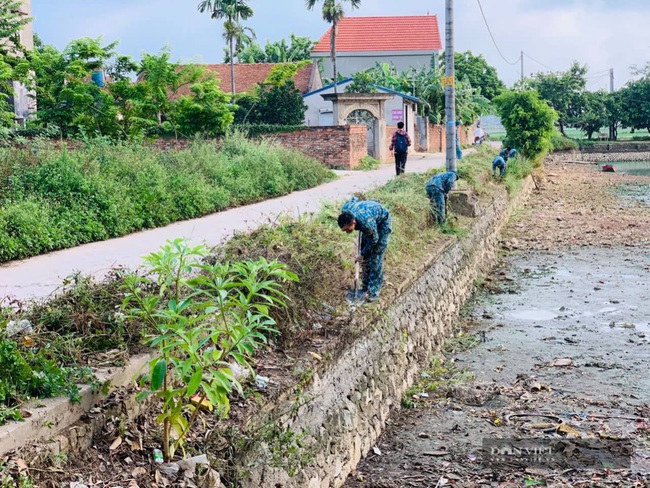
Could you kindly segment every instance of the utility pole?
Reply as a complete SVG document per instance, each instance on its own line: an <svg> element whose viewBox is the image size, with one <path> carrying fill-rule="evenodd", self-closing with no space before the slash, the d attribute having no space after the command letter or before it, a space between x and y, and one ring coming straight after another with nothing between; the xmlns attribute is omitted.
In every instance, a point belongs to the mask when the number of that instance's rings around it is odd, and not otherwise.
<svg viewBox="0 0 650 488"><path fill-rule="evenodd" d="M522 50L520 53L520 79L523 83L524 77L524 53Z"/></svg>
<svg viewBox="0 0 650 488"><path fill-rule="evenodd" d="M614 121L613 120L610 124L609 129L609 140L611 141L616 140L617 136L616 126ZM614 72L613 68L610 68L609 72L610 80L609 92L610 94L614 92Z"/></svg>
<svg viewBox="0 0 650 488"><path fill-rule="evenodd" d="M456 158L456 131L455 90L454 81L455 71L454 67L453 22L453 0L446 0L446 19L445 52L445 103L446 125L446 171L457 171Z"/></svg>

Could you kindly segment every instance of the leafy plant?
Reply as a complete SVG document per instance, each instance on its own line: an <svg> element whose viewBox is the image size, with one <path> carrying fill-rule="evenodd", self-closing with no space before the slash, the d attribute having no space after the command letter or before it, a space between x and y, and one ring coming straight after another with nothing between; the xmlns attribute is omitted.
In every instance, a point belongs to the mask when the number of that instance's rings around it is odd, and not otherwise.
<svg viewBox="0 0 650 488"><path fill-rule="evenodd" d="M524 155L533 159L539 159L551 146L550 138L553 132L553 126L558 114L541 98L536 91L507 91L493 99L496 105L503 124L508 134L504 144L506 146L519 148Z"/></svg>
<svg viewBox="0 0 650 488"><path fill-rule="evenodd" d="M131 316L150 324L157 332L146 339L147 343L158 350L159 357L151 361L147 389L140 394L140 400L154 394L163 401L162 410L157 419L163 426L164 457L169 462L177 449L181 448L201 408L206 405L220 415L227 416L229 409L229 395L235 390L242 394L241 385L234 376L231 363L251 369L250 360L256 349L266 342L268 334L274 333L275 322L269 315L271 308L285 305L286 297L281 288L281 283L298 279L280 263L265 260L203 264L209 250L203 246L192 246L180 239L165 244L159 252L148 255L145 259L152 277L145 277L132 274L125 276L123 309ZM150 295L145 291L153 286L159 287L158 295Z"/></svg>
<svg viewBox="0 0 650 488"><path fill-rule="evenodd" d="M359 165L358 168L360 170L366 171L375 169L381 165L381 161L378 160L370 156L364 156L361 160Z"/></svg>
<svg viewBox="0 0 650 488"><path fill-rule="evenodd" d="M80 379L79 369L60 366L53 358L49 357L47 346L39 347L33 344L33 339L26 341L26 345L20 345L13 340L7 338L0 340L0 420L0 424L7 420L15 420L20 418L20 412L15 408L29 398L48 398L64 394L68 395L71 400L76 402L80 400L79 391L77 384Z"/></svg>

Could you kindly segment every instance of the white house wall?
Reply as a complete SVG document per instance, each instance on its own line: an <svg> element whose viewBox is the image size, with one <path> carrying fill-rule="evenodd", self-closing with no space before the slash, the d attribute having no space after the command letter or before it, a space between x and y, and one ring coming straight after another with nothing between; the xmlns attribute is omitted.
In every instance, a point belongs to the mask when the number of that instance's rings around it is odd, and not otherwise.
<svg viewBox="0 0 650 488"><path fill-rule="evenodd" d="M360 52L356 53L337 53L337 70L340 75L344 77L351 77L356 73L375 66L377 64L392 63L398 72L408 71L412 69L419 70L423 68L427 69L431 68L432 58L437 53L426 52L381 53L372 52ZM322 58L323 68L323 77L331 79L333 75L331 60L328 53L312 53L312 58L315 62Z"/></svg>

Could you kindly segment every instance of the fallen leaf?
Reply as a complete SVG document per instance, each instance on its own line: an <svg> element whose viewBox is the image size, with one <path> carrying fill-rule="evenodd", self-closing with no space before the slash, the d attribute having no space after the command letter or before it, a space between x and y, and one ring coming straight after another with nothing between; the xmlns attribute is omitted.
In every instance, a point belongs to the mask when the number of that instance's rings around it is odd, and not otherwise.
<svg viewBox="0 0 650 488"><path fill-rule="evenodd" d="M109 448L109 450L114 450L118 448L122 443L123 441L121 437L119 435L112 443Z"/></svg>
<svg viewBox="0 0 650 488"><path fill-rule="evenodd" d="M580 432L568 425L564 424L560 424L557 429L557 432L561 434L568 435L566 436L571 435L575 436L579 438L582 437Z"/></svg>
<svg viewBox="0 0 650 488"><path fill-rule="evenodd" d="M200 408L201 409L206 410L212 412L213 408L213 406L211 402L205 398L204 398L200 395L195 395L190 400L193 405Z"/></svg>
<svg viewBox="0 0 650 488"><path fill-rule="evenodd" d="M207 472L199 486L202 488L222 488L223 484L221 482L220 476L218 472L210 468L208 472Z"/></svg>
<svg viewBox="0 0 650 488"><path fill-rule="evenodd" d="M323 359L321 355L315 352L310 352L312 351L308 352L311 356L320 361Z"/></svg>
<svg viewBox="0 0 650 488"><path fill-rule="evenodd" d="M143 467L137 467L132 470L131 475L135 478L146 475L147 473L147 469Z"/></svg>
<svg viewBox="0 0 650 488"><path fill-rule="evenodd" d="M21 343L24 347L32 348L35 344L35 341L30 337L28 336L26 336L22 338Z"/></svg>

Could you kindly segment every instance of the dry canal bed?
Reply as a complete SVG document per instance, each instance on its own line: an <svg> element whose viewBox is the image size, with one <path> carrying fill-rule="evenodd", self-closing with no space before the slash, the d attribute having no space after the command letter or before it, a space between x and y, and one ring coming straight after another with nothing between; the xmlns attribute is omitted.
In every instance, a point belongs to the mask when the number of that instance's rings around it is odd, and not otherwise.
<svg viewBox="0 0 650 488"><path fill-rule="evenodd" d="M349 479L345 486L383 488L393 487L572 486L648 486L650 469L650 376L647 368L650 351L649 305L650 293L650 248L586 248L560 253L529 252L512 254L483 286L488 292L476 296L466 320L470 327L464 342L475 344L471 349L446 355L446 368L455 370L451 382L434 383L425 372L423 387L414 389L404 403L417 406L394 414L392 423L378 444ZM508 443L517 438L531 440L542 454L533 459L517 454L490 462L484 454L494 450L497 440ZM555 464L543 455L549 445L562 450L569 464Z"/></svg>

